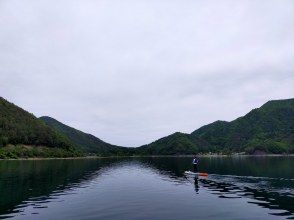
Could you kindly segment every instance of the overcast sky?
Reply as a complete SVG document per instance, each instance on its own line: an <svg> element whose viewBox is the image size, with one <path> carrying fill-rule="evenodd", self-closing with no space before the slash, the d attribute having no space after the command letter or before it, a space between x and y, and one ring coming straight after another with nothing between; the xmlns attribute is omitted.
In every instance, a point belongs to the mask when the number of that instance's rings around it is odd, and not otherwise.
<svg viewBox="0 0 294 220"><path fill-rule="evenodd" d="M243 1L149 0L0 0L0 95L5 98L38 116L47 115L76 128L94 135L110 143L125 146L137 146L148 143L177 131L190 132L208 123L218 120L232 120L272 99L294 98L294 1L275 0Z"/></svg>

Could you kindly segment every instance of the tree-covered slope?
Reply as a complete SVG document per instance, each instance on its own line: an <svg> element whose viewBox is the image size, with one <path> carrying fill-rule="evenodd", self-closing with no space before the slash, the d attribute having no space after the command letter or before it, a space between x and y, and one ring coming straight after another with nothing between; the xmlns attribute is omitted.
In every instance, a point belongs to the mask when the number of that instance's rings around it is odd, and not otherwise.
<svg viewBox="0 0 294 220"><path fill-rule="evenodd" d="M81 131L66 125L58 121L57 120L47 116L44 116L40 118L40 119L47 124L47 125L63 134L70 140L80 149L88 153L92 153L100 155L109 155L124 154L128 154L128 148L121 147L109 144L94 136L90 134L85 133Z"/></svg>
<svg viewBox="0 0 294 220"><path fill-rule="evenodd" d="M160 139L147 145L142 146L136 149L137 154L150 155L186 155L193 154L205 151L207 150L207 144L206 142L199 139L188 134L177 132L173 134Z"/></svg>
<svg viewBox="0 0 294 220"><path fill-rule="evenodd" d="M294 99L288 99L286 100L277 100L268 102L259 108L253 110L244 116L237 119L231 122L218 121L202 127L191 134L193 136L208 142L212 147L234 151L245 151L252 152L256 150L260 150L272 153L281 153L286 152L293 153L294 139Z"/></svg>
<svg viewBox="0 0 294 220"><path fill-rule="evenodd" d="M237 119L231 122L219 121L209 124L198 129L190 134L176 133L158 140L150 144L137 148L136 151L139 154L164 155L189 154L212 152L220 152L224 153L233 152L242 152L253 153L257 151L257 150L269 153L294 153L294 99L288 99L286 100L282 100L270 101L259 108L253 110L244 116Z"/></svg>
<svg viewBox="0 0 294 220"><path fill-rule="evenodd" d="M0 97L0 147L3 147L7 145L23 145L44 146L54 148L54 147L61 148L68 150L74 150L73 144L63 135L54 130L48 126L43 122L30 113Z"/></svg>

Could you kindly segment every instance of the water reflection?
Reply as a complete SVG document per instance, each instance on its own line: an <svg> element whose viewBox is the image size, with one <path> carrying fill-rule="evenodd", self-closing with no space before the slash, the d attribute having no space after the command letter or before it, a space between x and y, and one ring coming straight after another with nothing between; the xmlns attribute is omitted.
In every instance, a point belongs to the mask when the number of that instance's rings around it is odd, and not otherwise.
<svg viewBox="0 0 294 220"><path fill-rule="evenodd" d="M87 181L90 181L97 176L102 168L111 167L118 161L114 159L101 161L96 159L89 159L87 160L46 160L16 161L0 161L0 218L13 217L15 213L23 212L22 211L24 207L31 206L35 209L42 209L47 207L45 204L51 201L60 198L58 197L65 194L67 195L72 194L71 189L85 186Z"/></svg>
<svg viewBox="0 0 294 220"><path fill-rule="evenodd" d="M194 177L194 182L195 192L198 193L199 191L199 184L198 177Z"/></svg>
<svg viewBox="0 0 294 220"><path fill-rule="evenodd" d="M286 216L290 219L294 218L294 174L292 168L294 165L294 157L258 157L246 158L238 157L236 158L204 158L200 168L206 171L217 172L221 174L213 174L206 178L194 178L194 185L195 191L197 194L202 187L221 198L226 199L235 199L246 198L251 199L248 203L255 204L263 208L269 209L269 215ZM184 176L184 171L191 169L191 158L141 158L140 161L148 166L158 170L161 175L166 175L172 180L183 182L190 178ZM258 174L268 175L271 177L265 177L251 176L254 175L260 175ZM235 164L237 160L239 162L237 166L228 166L228 164ZM251 175L249 176L240 176L244 173ZM285 175L287 178L281 177L281 174ZM239 175L230 175L235 173ZM261 172L263 168L265 172ZM213 166L218 164L218 167ZM249 173L248 170L253 170ZM260 167L261 165L265 167Z"/></svg>
<svg viewBox="0 0 294 220"><path fill-rule="evenodd" d="M284 216L288 218L294 218L294 176L292 168L294 165L293 158L260 158L261 161L255 158L203 158L200 164L200 171L205 171L211 173L208 178L192 178L184 175L184 170L191 170L191 162L192 158L126 158L124 159L107 159L65 160L19 161L0 161L0 218L6 218L15 216L17 214L22 215L23 210L27 207L32 207L33 211L30 214L38 214L38 210L47 209L49 202L63 202L62 196L77 193L74 189L89 187L92 181L96 181L113 170L120 170L125 167L139 167L138 172L142 172L148 170L152 173L156 174L160 179L169 183L181 185L187 185L193 187L197 195L203 190L217 196L220 199L245 199L249 203L268 210L269 215Z"/></svg>
<svg viewBox="0 0 294 220"><path fill-rule="evenodd" d="M278 193L273 193L269 192L265 189L257 189L246 187L246 186L242 188L235 185L231 183L223 182L219 182L208 179L201 179L202 186L208 189L214 194L218 195L219 198L232 199L240 198L244 197L253 199L247 202L250 203L255 204L261 207L270 209L271 210L276 210L281 212L270 212L270 214L275 215L286 216L293 217L294 211L294 197L290 194L286 195L282 195Z"/></svg>

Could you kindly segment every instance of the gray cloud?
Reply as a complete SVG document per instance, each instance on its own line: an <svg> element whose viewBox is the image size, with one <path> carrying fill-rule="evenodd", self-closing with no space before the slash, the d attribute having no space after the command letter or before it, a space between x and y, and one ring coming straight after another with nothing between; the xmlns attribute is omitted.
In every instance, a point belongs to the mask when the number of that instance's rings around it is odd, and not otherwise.
<svg viewBox="0 0 294 220"><path fill-rule="evenodd" d="M222 1L177 1L129 0L125 1L107 0L42 0L1 0L0 5L0 95L28 110L38 116L49 115L65 123L95 135L110 143L128 146L136 146L145 144L176 131L190 132L203 125L218 120L231 120L244 114L271 99L293 98L294 64L294 5L293 1Z"/></svg>

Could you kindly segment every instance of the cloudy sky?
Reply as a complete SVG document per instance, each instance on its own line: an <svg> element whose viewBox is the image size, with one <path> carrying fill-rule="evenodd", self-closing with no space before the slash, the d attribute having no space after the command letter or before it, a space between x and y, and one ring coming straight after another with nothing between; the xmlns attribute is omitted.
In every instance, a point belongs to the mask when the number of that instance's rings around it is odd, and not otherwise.
<svg viewBox="0 0 294 220"><path fill-rule="evenodd" d="M252 1L142 0L0 0L0 96L39 116L48 115L76 128L93 134L109 143L126 146L137 146L151 142L176 131L191 132L201 126L216 120L232 120L245 114L253 108L257 108L270 99L294 98L294 0Z"/></svg>

